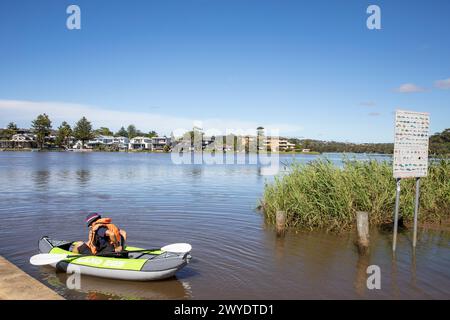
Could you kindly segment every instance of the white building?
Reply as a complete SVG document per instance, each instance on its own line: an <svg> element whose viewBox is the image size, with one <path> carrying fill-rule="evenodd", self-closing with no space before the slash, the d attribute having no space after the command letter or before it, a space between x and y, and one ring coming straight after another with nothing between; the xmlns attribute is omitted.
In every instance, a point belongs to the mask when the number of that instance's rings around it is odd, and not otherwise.
<svg viewBox="0 0 450 320"><path fill-rule="evenodd" d="M128 145L129 150L142 150L159 151L163 151L166 146L170 146L171 142L171 139L165 136L163 137L154 137L150 138L146 137L136 137L131 139Z"/></svg>
<svg viewBox="0 0 450 320"><path fill-rule="evenodd" d="M129 141L130 140L126 137L118 136L120 137L114 137L113 142L113 144L115 144L119 146L119 149L127 149L128 147Z"/></svg>
<svg viewBox="0 0 450 320"><path fill-rule="evenodd" d="M166 146L170 146L171 142L171 139L165 136L163 137L153 137L152 140L152 150L159 151L163 151Z"/></svg>
<svg viewBox="0 0 450 320"><path fill-rule="evenodd" d="M19 142L33 141L37 138L36 137L34 134L28 133L22 133L18 134L14 134L11 139L12 141Z"/></svg>
<svg viewBox="0 0 450 320"><path fill-rule="evenodd" d="M127 137L122 137L106 136L100 135L89 141L84 145L88 148L91 148L103 146L116 146L120 149L126 149L128 148L129 140ZM76 142L74 148L81 148L81 141L77 141L79 142Z"/></svg>
<svg viewBox="0 0 450 320"><path fill-rule="evenodd" d="M152 138L144 137L135 137L130 140L128 146L129 150L152 150L153 146L152 142Z"/></svg>

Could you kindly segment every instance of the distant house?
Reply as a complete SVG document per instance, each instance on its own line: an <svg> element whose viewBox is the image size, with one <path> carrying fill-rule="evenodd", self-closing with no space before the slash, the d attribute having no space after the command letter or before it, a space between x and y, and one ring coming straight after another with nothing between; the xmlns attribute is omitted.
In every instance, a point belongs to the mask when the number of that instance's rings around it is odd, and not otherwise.
<svg viewBox="0 0 450 320"><path fill-rule="evenodd" d="M136 138L132 138L129 142L128 149L131 150L152 150L153 146L152 142L152 138L144 137L134 137Z"/></svg>
<svg viewBox="0 0 450 320"><path fill-rule="evenodd" d="M294 150L295 146L295 144L289 142L287 138L281 137L276 137L278 140L279 147L279 151L290 151Z"/></svg>
<svg viewBox="0 0 450 320"><path fill-rule="evenodd" d="M86 144L88 148L94 148L102 146L116 146L120 149L125 149L127 148L129 143L129 139L126 137L122 137L106 136L100 135L89 141Z"/></svg>
<svg viewBox="0 0 450 320"><path fill-rule="evenodd" d="M98 148L103 146L108 147L116 147L121 150L127 149L128 147L128 143L131 141L126 137L122 137L106 136L100 135L94 138L95 139L90 140L84 144L84 147L88 149ZM73 149L81 149L81 141L77 140L73 145Z"/></svg>
<svg viewBox="0 0 450 320"><path fill-rule="evenodd" d="M128 145L129 150L142 150L159 151L163 151L166 146L170 146L171 144L171 139L165 136L163 137L154 137L150 138L146 137L136 137L130 140L129 144Z"/></svg>
<svg viewBox="0 0 450 320"><path fill-rule="evenodd" d="M157 151L163 151L166 146L170 146L171 144L171 139L165 136L163 137L154 137L150 140L152 140L152 150Z"/></svg>
<svg viewBox="0 0 450 320"><path fill-rule="evenodd" d="M82 142L83 141L79 140L75 142L74 141L72 148L75 149L82 149ZM88 147L86 143L84 146L86 148L90 148L89 145Z"/></svg>
<svg viewBox="0 0 450 320"><path fill-rule="evenodd" d="M270 150L274 152L283 151L289 151L294 150L295 144L289 142L287 138L276 136L247 136L243 136L245 137L240 137L240 141L241 145L246 146L251 149L256 149L259 142L260 144L258 147L259 150Z"/></svg>
<svg viewBox="0 0 450 320"><path fill-rule="evenodd" d="M34 134L30 133L18 133L13 135L9 141L5 141L4 145L1 147L18 148L36 148L37 146L36 137Z"/></svg>
<svg viewBox="0 0 450 320"><path fill-rule="evenodd" d="M36 140L36 136L34 134L28 133L17 133L19 134L14 134L11 139L11 141L20 142L30 141L34 141Z"/></svg>
<svg viewBox="0 0 450 320"><path fill-rule="evenodd" d="M85 144L91 148L98 147L101 145L109 145L113 143L114 136L106 136L100 135L89 141Z"/></svg>
<svg viewBox="0 0 450 320"><path fill-rule="evenodd" d="M113 144L117 144L119 147L119 149L127 149L130 141L127 137L120 136L118 137L114 137Z"/></svg>

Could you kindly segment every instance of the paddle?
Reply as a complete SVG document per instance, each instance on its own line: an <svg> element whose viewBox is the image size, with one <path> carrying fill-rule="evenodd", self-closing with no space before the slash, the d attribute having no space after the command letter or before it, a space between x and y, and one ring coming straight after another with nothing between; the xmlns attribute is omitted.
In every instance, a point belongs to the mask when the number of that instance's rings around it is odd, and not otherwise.
<svg viewBox="0 0 450 320"><path fill-rule="evenodd" d="M116 253L100 254L96 255L90 254L73 255L65 254L57 254L49 253L39 254L35 255L30 258L30 264L38 266L56 263L63 260L71 258L77 258L89 256L114 257L116 257L122 253L130 253L150 251L156 251L158 250L166 252L179 253L183 253L190 252L192 248L191 244L183 243L176 243L174 244L167 245L161 248L153 249L143 249L127 251L124 251Z"/></svg>

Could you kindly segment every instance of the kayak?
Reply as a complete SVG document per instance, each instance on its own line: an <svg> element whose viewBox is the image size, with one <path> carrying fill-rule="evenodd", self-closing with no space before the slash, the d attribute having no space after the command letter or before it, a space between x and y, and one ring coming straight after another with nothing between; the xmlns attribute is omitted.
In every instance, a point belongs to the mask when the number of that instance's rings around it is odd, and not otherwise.
<svg viewBox="0 0 450 320"><path fill-rule="evenodd" d="M128 257L118 257L88 256L84 255L78 258L75 253L68 251L73 242L54 240L45 236L40 239L38 244L40 253L63 254L71 255L71 257L50 265L60 271L69 273L78 272L83 275L114 279L140 281L147 281L165 279L173 276L189 262L191 256L189 252L179 253L166 252L161 250L153 250L141 251L145 249L135 247L127 246L124 249L129 252Z"/></svg>

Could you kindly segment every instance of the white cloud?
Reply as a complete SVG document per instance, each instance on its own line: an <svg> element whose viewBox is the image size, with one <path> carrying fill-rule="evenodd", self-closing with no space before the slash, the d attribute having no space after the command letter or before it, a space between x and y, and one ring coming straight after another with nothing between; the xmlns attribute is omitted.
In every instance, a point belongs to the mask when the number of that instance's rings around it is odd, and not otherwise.
<svg viewBox="0 0 450 320"><path fill-rule="evenodd" d="M411 83L402 84L402 85L396 89L397 92L404 93L408 93L421 92L425 91L425 89L416 85L412 83Z"/></svg>
<svg viewBox="0 0 450 320"><path fill-rule="evenodd" d="M211 129L215 129L225 133L227 131L243 130L245 131L252 130L261 125L269 130L274 129L278 129L281 135L298 135L303 129L301 126L284 123L277 123L267 124L250 121L243 121L235 119L208 118L202 119L179 117L154 113L147 113L143 112L110 110L88 105L59 102L44 102L13 100L0 100L0 126L4 126L11 121L16 122L21 126L28 127L32 120L39 114L44 113L48 114L55 129L62 121L66 121L72 125L78 121L82 116L86 116L92 123L94 127L106 126L115 131L122 127L133 123L139 129L145 132L150 130L154 130L161 134L170 134L173 130L180 129L190 130L194 124L200 121L205 130Z"/></svg>
<svg viewBox="0 0 450 320"><path fill-rule="evenodd" d="M439 88L440 89L450 89L450 78L446 78L448 79L439 80L435 81L435 87Z"/></svg>

